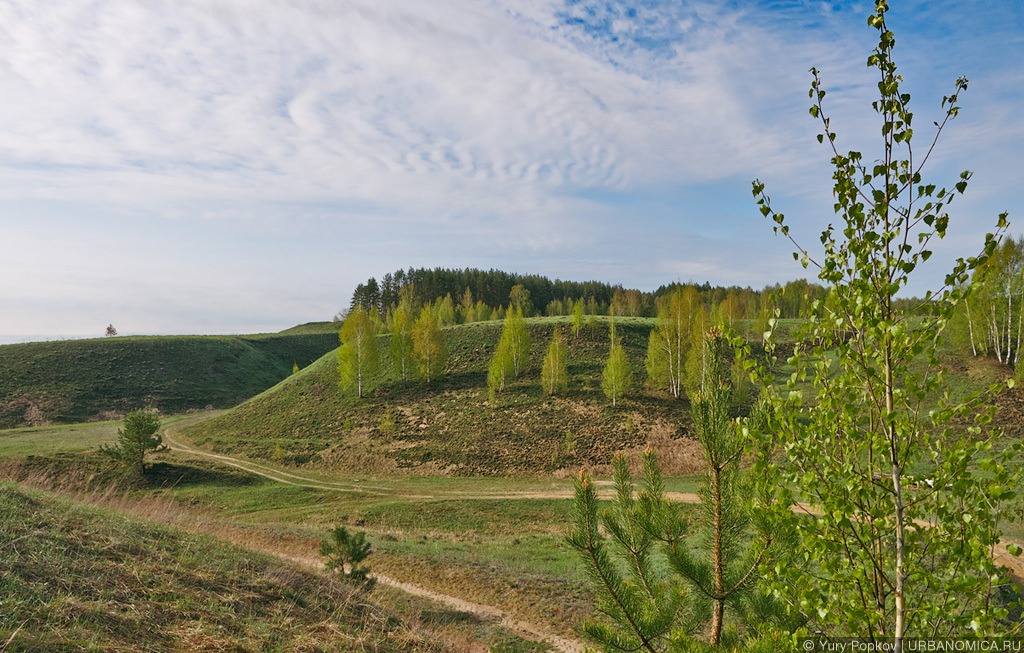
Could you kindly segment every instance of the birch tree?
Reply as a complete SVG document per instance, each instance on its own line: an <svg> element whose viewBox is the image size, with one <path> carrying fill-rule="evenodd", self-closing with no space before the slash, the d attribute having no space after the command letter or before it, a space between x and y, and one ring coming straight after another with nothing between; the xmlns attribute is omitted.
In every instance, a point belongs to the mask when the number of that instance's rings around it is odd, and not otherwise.
<svg viewBox="0 0 1024 653"><path fill-rule="evenodd" d="M345 390L355 387L357 395L361 399L370 381L379 369L379 353L377 341L377 330L367 311L361 306L356 305L348 314L339 333L339 337L342 344L338 352L340 381Z"/></svg>
<svg viewBox="0 0 1024 653"><path fill-rule="evenodd" d="M688 285L685 289L677 289L672 291L659 312L657 327L650 332L646 365L649 379L656 385L667 389L677 399L683 396L686 357L690 345L694 306L698 306L696 289Z"/></svg>
<svg viewBox="0 0 1024 653"><path fill-rule="evenodd" d="M401 377L403 384L407 383L412 373L414 349L412 340L413 322L411 302L407 299L400 302L390 314L391 330L390 356L395 372Z"/></svg>
<svg viewBox="0 0 1024 653"><path fill-rule="evenodd" d="M602 389L607 398L611 399L613 407L632 389L633 378L630 364L619 339L613 337L608 359L602 373Z"/></svg>
<svg viewBox="0 0 1024 653"><path fill-rule="evenodd" d="M419 375L429 384L443 376L447 354L445 344L436 315L432 307L427 306L423 308L412 330L413 351L418 363Z"/></svg>
<svg viewBox="0 0 1024 653"><path fill-rule="evenodd" d="M798 248L794 258L819 269L819 278L833 290L829 305L815 299L788 363L796 371L773 396L775 422L761 434L766 444L785 452L777 519L791 521L814 568L808 573L786 567L773 588L810 621L809 628L835 636L848 634L875 641L889 640L898 652L905 638L993 633L1006 610L990 600L1005 575L992 560L1001 536L1000 520L1017 499L1013 490L1019 478L1009 460L1016 448L997 453L993 445L999 433L986 427L992 411L981 409L985 396L956 402L943 395L945 372L937 358L942 332L953 310L971 296L970 275L989 260L1008 221L1002 214L976 257L957 259L940 290L929 292L913 318L893 309L894 295L906 286L913 270L932 255L931 242L947 235L950 204L964 193L972 173L964 171L951 189L922 181L930 144L923 154L912 146L914 116L892 57L895 40L886 23L887 4L880 0L868 23L878 30L879 42L867 62L878 77L878 95L873 107L882 121L880 157L869 164L859 151L841 152L823 106L824 92L818 71L812 68L811 113L823 126L818 138L832 153L835 207L838 218L820 234L824 252L820 262L791 236L784 215L775 211L762 183L754 181L753 191L762 212ZM959 111L958 98L969 82L962 77L942 103L944 115L936 122L935 139ZM789 499L803 502L815 517L801 519L785 508ZM907 475L922 470L930 482L911 484ZM765 388L776 388L772 376L764 374Z"/></svg>
<svg viewBox="0 0 1024 653"><path fill-rule="evenodd" d="M552 395L566 392L568 385L567 356L566 347L559 328L555 328L552 339L542 366L542 384L547 395Z"/></svg>
<svg viewBox="0 0 1024 653"><path fill-rule="evenodd" d="M501 338L505 345L512 367L513 375L517 380L525 368L531 347L531 337L525 322L522 309L518 307L508 309Z"/></svg>

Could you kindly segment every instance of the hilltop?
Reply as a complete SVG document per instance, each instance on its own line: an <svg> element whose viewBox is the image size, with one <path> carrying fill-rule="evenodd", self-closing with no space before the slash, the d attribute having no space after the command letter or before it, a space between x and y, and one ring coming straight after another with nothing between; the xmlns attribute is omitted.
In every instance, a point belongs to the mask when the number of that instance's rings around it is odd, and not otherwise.
<svg viewBox="0 0 1024 653"><path fill-rule="evenodd" d="M402 470L418 473L455 475L551 473L587 465L607 464L614 452L656 444L668 469L680 473L692 471L699 457L689 433L688 403L658 391L642 389L647 342L654 319L620 318L616 326L635 374L637 390L614 410L601 392L601 372L609 347L607 318L598 318L576 338L568 336L570 390L562 396L548 397L542 391L539 376L547 345L556 325L568 332L566 318L528 318L533 345L524 374L509 389L489 401L486 380L487 367L503 328L500 322L477 322L444 329L449 355L446 377L430 387L418 381L405 385L389 371L381 375L374 390L361 400L339 388L336 354L331 352L298 374L220 416L199 423L185 432L195 444L221 452L284 462L309 468L384 472ZM386 351L390 336L380 336L380 346Z"/></svg>
<svg viewBox="0 0 1024 653"><path fill-rule="evenodd" d="M171 414L208 407L223 408L238 404L289 376L295 364L304 367L338 345L337 327L328 322L301 325L276 334L229 336L138 336L0 345L0 428L85 421L106 418L140 407L150 406Z"/></svg>

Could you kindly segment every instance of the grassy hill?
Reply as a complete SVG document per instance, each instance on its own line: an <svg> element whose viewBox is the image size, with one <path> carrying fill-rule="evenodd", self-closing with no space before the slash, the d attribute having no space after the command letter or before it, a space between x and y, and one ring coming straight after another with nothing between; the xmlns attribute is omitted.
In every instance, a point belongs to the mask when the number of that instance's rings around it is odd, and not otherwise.
<svg viewBox="0 0 1024 653"><path fill-rule="evenodd" d="M2 650L60 651L79 650L134 651L326 651L444 651L433 637L411 627L392 611L334 581L305 572L270 557L225 544L209 536L200 536L0 482L0 643Z"/></svg>
<svg viewBox="0 0 1024 653"><path fill-rule="evenodd" d="M581 464L607 464L615 451L656 444L669 470L677 472L691 471L699 455L688 433L688 404L662 392L635 392L614 410L601 391L601 373L608 349L607 323L602 320L576 338L568 337L570 383L568 394L553 398L544 395L540 382L540 370L553 329L558 325L568 332L567 318L538 318L527 320L534 345L524 375L493 402L487 400L486 371L503 326L498 322L471 323L445 329L449 355L446 379L429 387L419 381L404 386L391 370L381 375L374 390L361 400L339 388L336 358L333 353L258 396L216 418L198 424L185 432L195 443L222 452L283 461L312 468L455 474L530 474L577 468ZM618 320L618 331L631 361L637 386L643 382L647 342L653 319L625 318ZM381 336L381 346L386 350L390 336Z"/></svg>
<svg viewBox="0 0 1024 653"><path fill-rule="evenodd" d="M86 421L150 405L166 412L181 412L210 406L220 408L236 405L291 375L293 363L303 367L337 346L337 330L331 323L315 323L296 327L280 334L237 336L141 336L18 344L0 346L0 428Z"/></svg>

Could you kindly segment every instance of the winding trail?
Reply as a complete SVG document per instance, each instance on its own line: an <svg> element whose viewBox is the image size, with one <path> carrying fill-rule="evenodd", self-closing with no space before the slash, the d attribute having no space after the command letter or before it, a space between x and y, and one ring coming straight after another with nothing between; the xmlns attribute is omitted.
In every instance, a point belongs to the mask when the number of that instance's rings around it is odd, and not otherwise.
<svg viewBox="0 0 1024 653"><path fill-rule="evenodd" d="M546 643L563 653L583 653L585 646L581 641L556 635L533 623L517 618L510 613L497 607L473 602L432 590L377 573L372 576L380 583L419 597L425 598L455 610L498 621L499 625L530 641ZM289 485L344 492L363 493L401 498L434 499L439 495L402 494L382 488L366 488L359 485L323 482L274 469L270 467L232 457L203 451L183 444L165 431L164 442L173 450L209 458L256 475ZM258 547L261 551L317 571L323 570L323 563L314 558L288 555L268 547ZM523 498L531 493L506 497L496 494L486 498ZM473 493L457 493L456 497Z"/></svg>
<svg viewBox="0 0 1024 653"><path fill-rule="evenodd" d="M168 430L163 439L172 450L213 459L224 464L285 484L341 492L391 496L400 499L422 499L427 500L448 498L509 500L536 499L571 499L574 492L567 490L508 492L485 492L457 491L429 494L406 493L379 487L321 481L279 470L262 464L204 451L185 445L171 437ZM486 618L499 619L501 624L525 639L541 642L546 641L563 653L582 653L585 645L578 640L557 636L532 623L515 619L510 613L496 607L471 602L378 574L375 576L379 582L417 596L424 597L455 609ZM1008 553L1005 544L998 544L994 551L995 562L1007 569L1019 580L1024 579L1024 560ZM685 503L699 503L699 498L695 493L665 492L666 498ZM322 567L318 561L284 555L278 552L266 551L279 557L314 567ZM809 514L816 514L807 504L797 504L792 509ZM600 489L597 494L603 499L615 495L612 489ZM920 525L931 526L927 522L917 521Z"/></svg>

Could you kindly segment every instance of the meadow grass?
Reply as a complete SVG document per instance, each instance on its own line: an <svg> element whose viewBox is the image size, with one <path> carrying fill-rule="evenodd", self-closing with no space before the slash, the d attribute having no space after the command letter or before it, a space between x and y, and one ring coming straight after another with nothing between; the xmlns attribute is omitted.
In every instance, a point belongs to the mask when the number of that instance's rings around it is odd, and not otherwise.
<svg viewBox="0 0 1024 653"><path fill-rule="evenodd" d="M7 483L0 483L0 620L0 639L6 650L56 651L60 650L155 651L202 650L245 650L268 651L316 650L441 651L447 648L425 630L412 629L400 615L336 582L309 573L265 555L226 545L208 536L190 534L125 515L86 506Z"/></svg>

